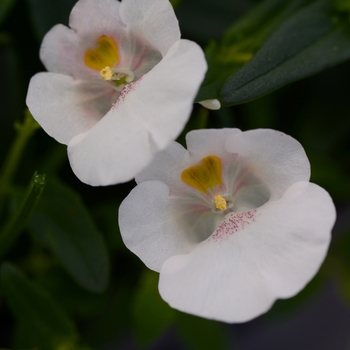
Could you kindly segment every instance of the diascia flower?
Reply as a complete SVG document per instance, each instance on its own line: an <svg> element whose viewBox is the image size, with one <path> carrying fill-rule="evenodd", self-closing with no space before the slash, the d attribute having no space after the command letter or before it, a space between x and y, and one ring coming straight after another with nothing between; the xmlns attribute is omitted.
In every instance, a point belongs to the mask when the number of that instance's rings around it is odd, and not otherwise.
<svg viewBox="0 0 350 350"><path fill-rule="evenodd" d="M93 185L106 185L128 181L151 161L155 153L164 148L181 132L191 112L194 98L203 79L207 67L203 52L196 43L180 39L179 25L169 0L79 0L72 10L69 21L70 29L60 24L53 27L46 35L41 46L40 57L49 72L39 73L31 79L26 102L34 117L48 134L60 142L68 145L68 154L73 171L83 182Z"/></svg>
<svg viewBox="0 0 350 350"><path fill-rule="evenodd" d="M121 205L119 213L120 230L126 246L137 255L150 269L160 272L159 290L162 298L175 308L188 313L225 322L244 322L266 312L277 298L288 298L299 292L315 275L325 257L331 238L331 230L335 220L335 209L329 194L317 185L309 182L310 166L303 148L294 138L277 131L264 129L242 132L237 129L196 130L187 134L187 150L175 142L158 154L153 161L136 179L138 184Z"/></svg>

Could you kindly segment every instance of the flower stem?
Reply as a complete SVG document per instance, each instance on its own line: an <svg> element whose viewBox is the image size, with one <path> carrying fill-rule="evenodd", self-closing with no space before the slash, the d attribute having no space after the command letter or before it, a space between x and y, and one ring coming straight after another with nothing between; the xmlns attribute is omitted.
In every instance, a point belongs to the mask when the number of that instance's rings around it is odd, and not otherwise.
<svg viewBox="0 0 350 350"><path fill-rule="evenodd" d="M28 110L26 110L24 119L23 123L16 122L14 126L17 131L17 135L11 146L4 163L2 169L0 173L0 213L2 209L4 198L11 191L12 187L12 178L17 168L23 152L27 143L27 142L32 135L40 126L33 118Z"/></svg>
<svg viewBox="0 0 350 350"><path fill-rule="evenodd" d="M189 131L197 129L201 129L206 127L208 120L209 112L208 108L200 107L198 111L198 112L191 116L191 117L189 121L184 129L178 138L177 141L185 147L186 147L186 143L185 138L186 140L186 135Z"/></svg>
<svg viewBox="0 0 350 350"><path fill-rule="evenodd" d="M36 171L32 178L28 187L25 195L21 203L17 208L13 214L4 225L0 231L0 256L3 256L15 242L26 225L30 218L40 198L45 186L46 182L46 174L39 174L38 175Z"/></svg>

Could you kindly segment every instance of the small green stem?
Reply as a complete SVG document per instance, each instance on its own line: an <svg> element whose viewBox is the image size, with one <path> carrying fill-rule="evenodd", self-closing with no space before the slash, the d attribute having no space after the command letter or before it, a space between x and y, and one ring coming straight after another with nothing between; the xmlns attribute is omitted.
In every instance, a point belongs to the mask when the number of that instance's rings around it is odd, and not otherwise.
<svg viewBox="0 0 350 350"><path fill-rule="evenodd" d="M46 174L38 174L35 172L29 185L25 196L22 202L12 216L8 220L4 225L0 231L0 256L3 256L15 242L26 225L30 218L40 198L45 186L46 182Z"/></svg>
<svg viewBox="0 0 350 350"><path fill-rule="evenodd" d="M40 128L39 124L35 121L28 110L26 110L24 120L22 124L18 122L14 125L17 131L17 135L12 144L5 160L0 174L0 213L2 209L5 196L11 191L12 187L12 179L15 172L16 171L27 142L36 130Z"/></svg>
<svg viewBox="0 0 350 350"><path fill-rule="evenodd" d="M199 107L198 112L192 115L190 119L182 132L178 138L177 141L185 147L186 147L186 135L189 131L197 129L202 129L206 127L208 121L209 111L208 109L203 107Z"/></svg>

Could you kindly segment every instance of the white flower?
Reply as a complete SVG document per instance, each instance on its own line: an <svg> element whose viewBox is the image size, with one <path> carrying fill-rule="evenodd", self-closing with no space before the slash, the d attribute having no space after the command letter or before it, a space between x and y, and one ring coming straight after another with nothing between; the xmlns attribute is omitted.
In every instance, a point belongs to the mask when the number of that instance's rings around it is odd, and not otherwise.
<svg viewBox="0 0 350 350"><path fill-rule="evenodd" d="M124 243L151 269L160 272L159 290L163 299L176 309L199 316L229 322L244 322L266 312L277 298L287 298L296 294L313 278L325 257L331 237L331 229L335 220L335 210L332 200L326 191L309 181L310 166L302 146L293 138L277 131L264 129L242 132L237 129L191 131L187 136L188 151L175 142L155 157L153 161L136 179L138 184L120 206L119 223Z"/></svg>
<svg viewBox="0 0 350 350"><path fill-rule="evenodd" d="M68 145L68 153L72 169L81 181L93 185L106 185L128 181L149 163L156 152L165 148L182 130L192 110L192 104L207 68L203 52L196 43L180 39L179 25L169 0L80 0L72 10L69 22L70 28L58 24L48 32L41 45L40 58L49 72L36 74L31 80L27 98L27 104L34 117L48 134L60 142Z"/></svg>

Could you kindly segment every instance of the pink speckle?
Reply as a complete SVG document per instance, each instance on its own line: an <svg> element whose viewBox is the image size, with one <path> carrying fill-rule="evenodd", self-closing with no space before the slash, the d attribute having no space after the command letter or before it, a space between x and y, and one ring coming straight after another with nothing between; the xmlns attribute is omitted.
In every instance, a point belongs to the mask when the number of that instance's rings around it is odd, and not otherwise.
<svg viewBox="0 0 350 350"><path fill-rule="evenodd" d="M119 104L125 101L127 95L132 91L133 91L142 78L141 76L139 79L135 81L124 86L124 87L120 93L120 94L118 97L118 98L115 103L114 103L112 108L116 108Z"/></svg>
<svg viewBox="0 0 350 350"><path fill-rule="evenodd" d="M244 229L246 225L248 225L256 220L257 215L257 210L253 210L251 211L238 213L234 212L230 213L220 225L215 232L210 238L216 242L220 243L231 235L235 233Z"/></svg>

